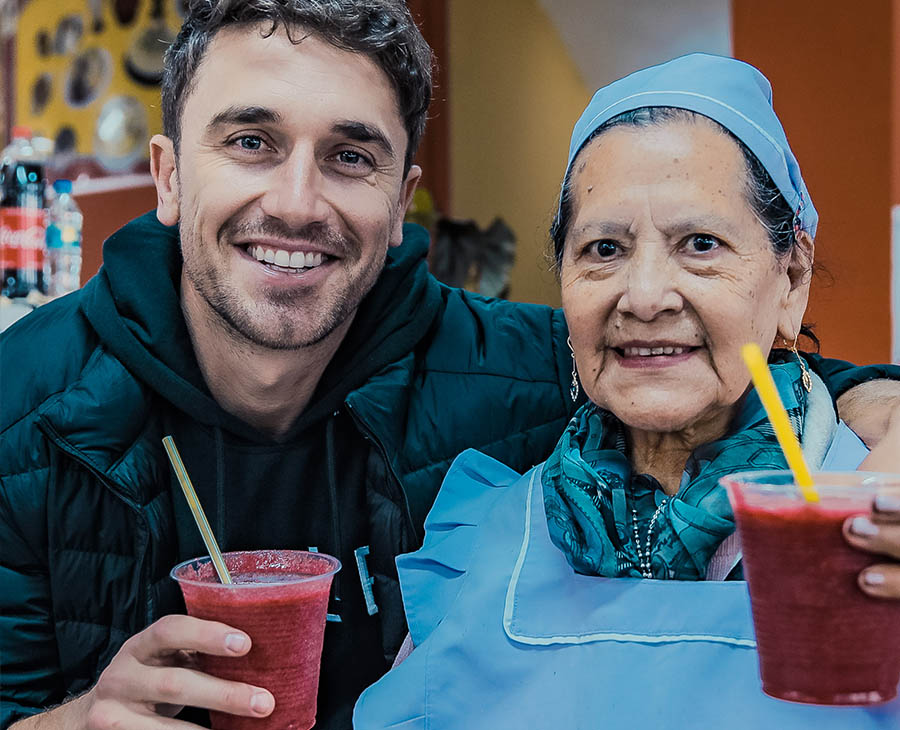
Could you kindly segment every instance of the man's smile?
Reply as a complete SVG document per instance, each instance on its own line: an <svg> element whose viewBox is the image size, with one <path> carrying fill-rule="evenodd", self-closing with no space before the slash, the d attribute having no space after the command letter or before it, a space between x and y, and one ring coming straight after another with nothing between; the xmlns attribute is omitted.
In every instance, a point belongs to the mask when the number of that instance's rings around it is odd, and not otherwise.
<svg viewBox="0 0 900 730"><path fill-rule="evenodd" d="M291 251L250 244L246 249L247 253L259 261L284 268L297 269L311 269L319 266L325 261L334 258L320 252L306 251Z"/></svg>

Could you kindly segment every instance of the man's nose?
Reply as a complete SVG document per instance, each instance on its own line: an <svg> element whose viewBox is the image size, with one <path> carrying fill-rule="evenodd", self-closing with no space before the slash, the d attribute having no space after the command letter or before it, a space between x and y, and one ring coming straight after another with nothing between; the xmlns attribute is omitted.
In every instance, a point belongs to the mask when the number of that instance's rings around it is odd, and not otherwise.
<svg viewBox="0 0 900 730"><path fill-rule="evenodd" d="M327 203L325 185L326 181L314 155L308 151L297 149L274 168L267 181L267 188L261 199L261 207L265 214L281 220L293 228L298 228L313 223L321 223L326 221L330 207Z"/></svg>
<svg viewBox="0 0 900 730"><path fill-rule="evenodd" d="M617 311L621 314L629 314L642 321L651 321L661 314L679 312L683 307L683 299L677 287L678 271L666 252L654 246L649 250L640 250L640 245L637 252L627 261L624 279L624 287L617 304Z"/></svg>

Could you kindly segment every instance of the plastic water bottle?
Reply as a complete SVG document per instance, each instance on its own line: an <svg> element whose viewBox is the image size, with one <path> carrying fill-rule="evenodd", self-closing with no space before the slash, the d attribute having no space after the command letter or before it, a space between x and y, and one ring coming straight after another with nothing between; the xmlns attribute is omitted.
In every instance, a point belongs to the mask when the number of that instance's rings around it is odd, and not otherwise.
<svg viewBox="0 0 900 730"><path fill-rule="evenodd" d="M83 215L71 194L72 184L70 180L59 179L53 185L56 196L49 208L48 223L46 235L47 257L45 279L47 283L47 294L52 297L60 296L76 290L80 287L80 278L82 257L81 250Z"/></svg>

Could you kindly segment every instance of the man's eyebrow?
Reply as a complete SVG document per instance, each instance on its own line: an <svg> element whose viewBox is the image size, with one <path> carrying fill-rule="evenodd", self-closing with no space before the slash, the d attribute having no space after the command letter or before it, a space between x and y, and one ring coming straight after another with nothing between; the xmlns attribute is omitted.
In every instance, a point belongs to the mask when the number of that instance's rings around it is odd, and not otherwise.
<svg viewBox="0 0 900 730"><path fill-rule="evenodd" d="M211 132L220 126L238 124L269 124L280 123L282 119L281 115L273 109L257 106L231 106L215 114L206 126L207 132Z"/></svg>
<svg viewBox="0 0 900 730"><path fill-rule="evenodd" d="M333 132L344 136L356 141L366 143L373 143L380 147L391 159L395 159L396 155L394 149L389 140L386 134L376 127L363 122L347 120L335 123L332 127Z"/></svg>

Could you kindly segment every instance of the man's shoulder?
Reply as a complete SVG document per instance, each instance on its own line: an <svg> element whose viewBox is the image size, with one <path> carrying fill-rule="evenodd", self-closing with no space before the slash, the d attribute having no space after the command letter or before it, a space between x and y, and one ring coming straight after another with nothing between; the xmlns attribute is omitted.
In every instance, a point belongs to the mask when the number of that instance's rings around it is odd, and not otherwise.
<svg viewBox="0 0 900 730"><path fill-rule="evenodd" d="M427 351L418 353L415 372L408 388L409 401L403 413L402 433L397 436L396 450L401 454L399 472L405 475L404 483L414 514L426 508L451 460L464 449L477 448L517 470L526 469L547 455L561 432L571 405L568 389L571 372L571 356L566 345L567 329L561 312L550 307L486 298L460 290L444 289L446 307L434 333L426 342Z"/></svg>
<svg viewBox="0 0 900 730"><path fill-rule="evenodd" d="M562 311L545 305L515 302L482 296L462 289L442 287L444 303L443 312L432 335L428 340L422 363L425 371L467 373L480 376L503 377L518 380L558 382L567 357L566 345L567 329Z"/></svg>
<svg viewBox="0 0 900 730"><path fill-rule="evenodd" d="M32 443L39 417L53 424L61 435L78 432L86 438L127 437L125 425L142 417L145 388L102 343L81 309L82 298L90 295L90 282L86 288L41 307L17 322L0 336L0 374L2 378L3 406L0 410L0 438L5 446L15 442Z"/></svg>
<svg viewBox="0 0 900 730"><path fill-rule="evenodd" d="M134 465L142 460L144 452L134 448L153 420L155 403L146 384L132 375L118 358L104 348L88 325L67 309L68 303L63 302L47 311L38 310L2 341L3 406L0 410L0 473L6 489L28 494L48 483L43 473L52 463L52 452L59 449L96 471L108 473L113 480L138 471ZM54 330L60 335L54 349L50 349ZM121 459L126 454L132 455L126 462ZM62 334L66 327L73 331Z"/></svg>
<svg viewBox="0 0 900 730"><path fill-rule="evenodd" d="M3 383L3 407L0 411L0 433L35 409L50 396L66 388L69 383L78 378L86 363L98 346L97 338L81 311L80 305L83 289L42 306L21 319L0 335L0 373Z"/></svg>

